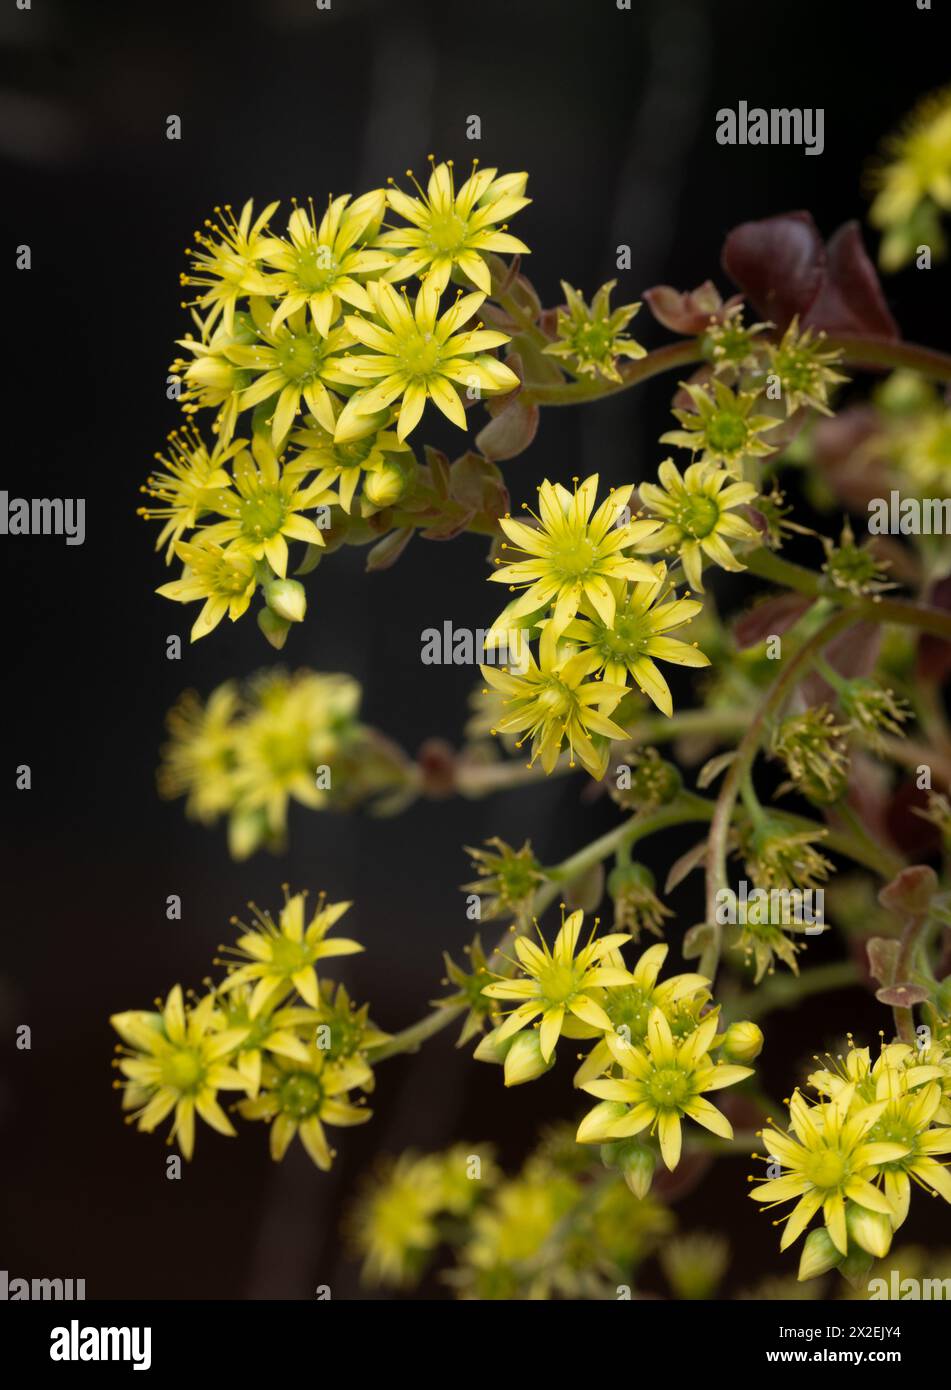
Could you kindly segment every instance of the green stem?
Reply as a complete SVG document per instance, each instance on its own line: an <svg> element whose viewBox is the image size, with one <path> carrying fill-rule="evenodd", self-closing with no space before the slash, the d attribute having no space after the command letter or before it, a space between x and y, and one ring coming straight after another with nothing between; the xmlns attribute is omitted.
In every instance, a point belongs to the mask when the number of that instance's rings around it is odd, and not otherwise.
<svg viewBox="0 0 951 1390"><path fill-rule="evenodd" d="M923 604L900 599L889 599L878 596L857 596L836 587L807 568L786 560L764 547L742 557L751 573L813 598L824 598L863 620L881 624L889 623L911 627L951 640L951 613Z"/></svg>
<svg viewBox="0 0 951 1390"><path fill-rule="evenodd" d="M656 375L702 360L699 339L689 338L652 351L638 360L626 362L619 368L620 381L612 382L596 378L561 384L525 382L525 390L539 405L568 405L594 401L612 396ZM835 335L825 339L825 346L843 352L843 365L859 368L902 368L916 371L937 381L951 381L951 356L936 350L905 342L897 342L859 335Z"/></svg>
<svg viewBox="0 0 951 1390"><path fill-rule="evenodd" d="M769 719L778 710L810 665L815 654L821 651L832 639L856 620L851 612L840 612L829 619L795 654L762 701L738 747L735 758L727 770L716 804L709 835L706 866L706 922L711 934L700 961L699 972L714 980L722 947L722 928L716 919L719 892L728 886L726 861L728 836L737 797L745 775L750 769L760 747Z"/></svg>
<svg viewBox="0 0 951 1390"><path fill-rule="evenodd" d="M593 377L566 383L525 383L523 396L529 396L539 405L570 405L599 400L619 393L654 376L702 360L698 339L690 338L652 351L642 358L624 362L619 368L619 380L615 382Z"/></svg>

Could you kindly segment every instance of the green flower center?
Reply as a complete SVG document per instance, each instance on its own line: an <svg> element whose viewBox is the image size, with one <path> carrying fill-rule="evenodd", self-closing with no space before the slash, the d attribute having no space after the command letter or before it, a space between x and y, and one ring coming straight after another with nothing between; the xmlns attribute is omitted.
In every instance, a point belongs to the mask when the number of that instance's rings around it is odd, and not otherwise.
<svg viewBox="0 0 951 1390"><path fill-rule="evenodd" d="M842 1185L848 1174L848 1165L844 1156L836 1150L825 1149L810 1154L804 1165L804 1174L813 1185L822 1189L836 1189Z"/></svg>
<svg viewBox="0 0 951 1390"><path fill-rule="evenodd" d="M248 575L222 558L216 562L213 569L209 573L209 588L223 597L227 597L243 593L249 582Z"/></svg>
<svg viewBox="0 0 951 1390"><path fill-rule="evenodd" d="M747 442L748 430L745 420L740 416L723 411L713 416L706 426L706 435L709 446L713 449L726 454L732 454L742 449Z"/></svg>
<svg viewBox="0 0 951 1390"><path fill-rule="evenodd" d="M271 963L274 973L289 976L312 964L311 947L305 942L294 941L282 935L273 939L271 945Z"/></svg>
<svg viewBox="0 0 951 1390"><path fill-rule="evenodd" d="M301 382L312 379L318 375L323 353L323 341L310 334L291 336L281 341L276 350L278 364L284 375L290 381Z"/></svg>
<svg viewBox="0 0 951 1390"><path fill-rule="evenodd" d="M543 719L562 718L567 719L574 710L574 696L567 686L555 677L550 677L540 688L536 697L536 704Z"/></svg>
<svg viewBox="0 0 951 1390"><path fill-rule="evenodd" d="M297 1120L302 1120L319 1111L324 1099L323 1088L318 1078L306 1073L293 1073L280 1083L278 1095L282 1111Z"/></svg>
<svg viewBox="0 0 951 1390"><path fill-rule="evenodd" d="M556 574L564 580L574 580L582 577L591 571L597 556L596 546L586 535L568 543L552 552L551 565Z"/></svg>
<svg viewBox="0 0 951 1390"><path fill-rule="evenodd" d="M272 537L280 532L286 513L285 499L277 491L257 491L251 498L242 502L240 509L240 521L242 530L246 536L256 539Z"/></svg>
<svg viewBox="0 0 951 1390"><path fill-rule="evenodd" d="M423 333L418 331L407 333L401 345L400 356L401 365L409 375L418 378L424 378L432 374L440 361L442 353L441 345L433 333L429 332Z"/></svg>
<svg viewBox="0 0 951 1390"><path fill-rule="evenodd" d="M679 1068L671 1066L656 1069L648 1079L647 1088L650 1098L657 1107L663 1109L672 1109L680 1107L689 1100L691 1093L690 1076Z"/></svg>
<svg viewBox="0 0 951 1390"><path fill-rule="evenodd" d="M715 529L720 517L719 505L713 497L694 495L685 495L678 508L675 519L677 524L687 534L697 539L701 539L711 534Z"/></svg>
<svg viewBox="0 0 951 1390"><path fill-rule="evenodd" d="M629 1030L631 1041L640 1041L646 1036L648 1019L654 1003L651 993L636 986L627 986L607 991L605 999L605 1009L618 1031L624 1026Z"/></svg>
<svg viewBox="0 0 951 1390"><path fill-rule="evenodd" d="M645 645L652 633L649 625L643 615L619 610L616 614L614 629L603 628L598 647L599 652L608 659L624 662L633 661L644 654Z"/></svg>
<svg viewBox="0 0 951 1390"><path fill-rule="evenodd" d="M599 360L607 356L613 356L612 348L614 341L614 336L605 324L595 321L590 321L577 326L572 334L571 345L579 357Z"/></svg>
<svg viewBox="0 0 951 1390"><path fill-rule="evenodd" d="M430 249L440 255L456 253L464 249L468 231L467 222L454 212L433 216L430 222L428 237Z"/></svg>
<svg viewBox="0 0 951 1390"><path fill-rule="evenodd" d="M553 1005L564 1004L576 994L579 978L574 965L553 961L542 970L538 977L539 990L546 1001Z"/></svg>
<svg viewBox="0 0 951 1390"><path fill-rule="evenodd" d="M184 1048L175 1051L162 1060L162 1084L172 1090L182 1093L191 1093L196 1090L204 1075L205 1065L198 1050L193 1048Z"/></svg>
<svg viewBox="0 0 951 1390"><path fill-rule="evenodd" d="M317 292L324 290L331 286L337 278L339 266L330 249L325 246L314 246L299 252L297 256L296 275L301 288L306 291Z"/></svg>

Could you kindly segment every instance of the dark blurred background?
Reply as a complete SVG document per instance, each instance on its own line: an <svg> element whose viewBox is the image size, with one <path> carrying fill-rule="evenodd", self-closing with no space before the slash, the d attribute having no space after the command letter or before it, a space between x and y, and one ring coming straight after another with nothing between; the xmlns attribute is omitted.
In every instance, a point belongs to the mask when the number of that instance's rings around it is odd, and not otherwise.
<svg viewBox="0 0 951 1390"><path fill-rule="evenodd" d="M194 612L153 596L167 575L136 512L139 486L179 411L166 398L167 367L186 322L178 282L186 240L215 203L363 191L436 155L529 172L532 202L514 228L534 249L526 270L550 304L563 277L587 292L618 274L618 303L661 281L686 289L719 272L720 243L737 221L808 207L825 233L866 210L861 171L878 144L920 94L947 81L947 25L907 0L874 9L808 0L636 0L628 13L611 0L450 3L286 0L71 4L45 0L26 11L4 5L0 125L7 266L18 244L32 246L32 270L8 274L2 485L15 495L86 497L87 543L70 549L57 537L4 538L7 714L2 730L6 857L0 987L1 1265L19 1276L85 1276L88 1297L308 1297L328 1283L335 1297L364 1296L338 1231L356 1177L379 1153L493 1138L510 1170L523 1158L541 1121L576 1113L566 1069L515 1093L452 1046L453 1032L381 1070L371 1125L343 1135L333 1172L319 1175L296 1144L281 1167L270 1164L263 1125L228 1141L203 1128L182 1182L166 1181L163 1142L125 1130L112 1084L110 1012L146 1006L175 982L196 985L247 899L277 905L282 881L357 900L347 924L368 950L342 973L382 1026L394 1030L416 1019L439 990L442 948L458 953L472 932L457 885L472 876L461 847L497 833L552 863L617 820L609 801L579 802L580 782L562 781L478 803L419 804L395 822L292 812L289 854L232 863L222 834L186 822L181 804L160 803L153 782L166 709L186 685L203 692L277 661L250 616L167 661L166 636L187 634ZM449 546L417 541L386 576L363 574L363 552L344 550L310 580L310 616L284 649L284 664L353 673L365 686L364 716L412 749L431 734L459 742L473 672L418 664L419 632L429 625L483 626L494 613L481 540L466 536ZM612 484L653 475L673 383L662 380L595 407L546 413L532 450L505 466L515 506L545 477L599 471ZM777 1233L745 1197L748 1158L725 1159L679 1207L681 1225L727 1228L733 1245L730 1291L778 1268ZM856 991L773 1019L762 1065L766 1088L783 1097L804 1060L850 1027L867 1035L884 1020ZM738 103L825 108L825 154L816 159L795 148L723 148L714 141L716 109ZM947 346L948 270L892 278L887 293L907 336ZM673 945L697 918L697 882L679 891ZM685 842L674 835L648 844L661 874ZM643 310L632 331L650 346L668 338ZM920 1202L904 1237L926 1239L931 1204ZM458 449L458 440L427 424L417 436ZM14 768L31 764L33 790L14 791ZM811 945L814 960L834 958L842 946L824 939ZM182 922L165 920L167 894L183 898ZM618 244L632 246L632 269L615 272ZM481 116L482 142L465 140L468 115ZM32 1028L32 1051L15 1050L15 1028ZM183 139L166 140L167 115L182 117Z"/></svg>

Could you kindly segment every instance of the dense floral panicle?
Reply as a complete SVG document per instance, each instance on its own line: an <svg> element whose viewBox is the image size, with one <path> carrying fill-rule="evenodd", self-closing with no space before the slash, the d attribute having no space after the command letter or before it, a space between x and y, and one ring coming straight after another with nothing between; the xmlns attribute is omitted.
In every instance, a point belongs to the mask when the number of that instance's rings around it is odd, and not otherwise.
<svg viewBox="0 0 951 1390"><path fill-rule="evenodd" d="M508 335L482 326L467 327L486 298L482 292L461 295L441 314L438 288L427 280L421 285L414 302L385 282L371 281L367 286L373 310L372 317L355 314L345 316L346 331L365 351L345 357L346 378L361 387L349 400L336 421L329 423L315 410L320 424L334 431L335 441L346 442L361 437L367 431L366 417L377 415L399 401L396 432L402 441L415 429L429 400L456 426L466 429L465 409L457 387L464 387L470 400L514 390L520 382L514 372L489 352L509 341Z"/></svg>
<svg viewBox="0 0 951 1390"><path fill-rule="evenodd" d="M507 538L502 550L514 549L526 558L500 564L490 579L525 591L505 609L505 628L515 627L519 621L551 605L553 611L542 640L543 654L552 655L559 638L585 599L608 628L613 624L616 607L616 592L609 581L653 581L656 576L653 567L624 553L633 546L643 544L661 528L658 522L631 519L628 506L633 490L632 484L613 490L595 511L599 478L595 473L570 490L544 480L538 490L539 515L531 514L537 525L530 525L505 515L499 523Z"/></svg>
<svg viewBox="0 0 951 1390"><path fill-rule="evenodd" d="M230 478L225 466L246 445L244 440L236 440L225 446L218 439L209 451L197 430L189 426L171 432L168 438L168 458L157 452L156 459L163 467L150 474L142 490L152 500L152 504L138 509L138 514L148 520L163 522L155 547L159 551L167 541L166 562L171 562L175 544L187 530L194 529L201 517L212 509L214 489L229 486Z"/></svg>
<svg viewBox="0 0 951 1390"><path fill-rule="evenodd" d="M385 208L385 191L378 188L351 201L350 195L329 198L326 210L318 221L312 199L305 208L296 206L288 220L287 237L272 242L262 257L259 272L244 279L245 290L277 302L271 321L271 329L306 306L318 333L327 338L341 311L341 303L364 310L371 308L362 277L379 274L393 262L391 255L368 247L379 228Z"/></svg>
<svg viewBox="0 0 951 1390"><path fill-rule="evenodd" d="M227 519L207 525L202 533L205 540L227 546L230 552L245 554L258 561L265 559L279 578L286 577L289 557L288 542L296 540L322 547L325 543L323 532L306 512L328 507L339 499L320 476L305 485L298 474L283 466L267 438L255 433L249 450L243 449L232 459L231 470L233 476L210 494L210 509Z"/></svg>
<svg viewBox="0 0 951 1390"><path fill-rule="evenodd" d="M597 1000L597 991L607 986L631 983L632 976L619 965L603 965L603 957L630 938L619 932L596 938L598 923L596 918L587 943L579 949L584 913L577 910L564 919L553 945L550 949L539 931L539 945L524 937L516 937L513 943L517 959L518 975L513 979L502 977L485 987L483 992L488 998L515 1001L515 1007L508 1012L498 1032L497 1041L503 1042L540 1017L539 1040L542 1058L548 1062L569 1017L597 1030L611 1028L610 1020Z"/></svg>
<svg viewBox="0 0 951 1390"><path fill-rule="evenodd" d="M581 294L565 281L561 282L567 305L557 312L556 325L557 341L544 348L545 353L563 359L576 375L599 376L610 382L620 383L622 379L617 366L617 358L639 359L646 355L646 349L623 331L641 307L640 302L610 309L610 296L617 283L615 279L601 286L588 306Z"/></svg>
<svg viewBox="0 0 951 1390"><path fill-rule="evenodd" d="M907 119L902 129L886 143L884 158L872 176L877 192L869 214L871 222L884 232L879 254L880 263L885 270L894 271L913 259L921 243L930 246L934 255L945 254L946 244L938 213L951 210L951 88L925 97Z"/></svg>
<svg viewBox="0 0 951 1390"><path fill-rule="evenodd" d="M577 761L595 778L601 779L608 767L610 739L627 739L628 733L608 716L625 694L626 687L607 683L600 679L588 679L601 663L595 653L583 651L549 664L543 652L540 665L528 653L524 672L517 673L488 666L480 667L487 684L503 696L503 716L497 720L496 729L500 734L513 733L532 738L532 763L539 758L546 773L553 772L564 743L568 742L570 767Z"/></svg>
<svg viewBox="0 0 951 1390"><path fill-rule="evenodd" d="M376 245L396 254L383 277L393 282L413 276L423 277L440 294L446 287L455 268L485 294L491 291L491 276L483 253L527 254L530 248L506 230L505 222L532 201L524 196L528 175L523 173L498 176L496 168L478 169L478 161L473 162L472 173L456 190L453 160L436 164L431 156L431 172L425 192L416 182L410 169L406 175L414 181L419 197L414 197L397 188L391 179L387 195L388 207L411 225L392 228L377 236Z"/></svg>
<svg viewBox="0 0 951 1390"><path fill-rule="evenodd" d="M750 1068L713 1060L708 1056L717 1033L718 1010L710 1010L687 1037L678 1042L662 1009L654 1008L649 1015L645 1043L637 1046L616 1031L606 1032L604 1040L614 1062L620 1069L620 1075L584 1081L582 1088L602 1102L580 1122L577 1141L590 1143L631 1138L647 1130L658 1137L662 1159L669 1170L675 1169L681 1159L683 1119L689 1118L720 1137L731 1139L734 1131L725 1116L705 1098L705 1093L740 1082L753 1073Z"/></svg>
<svg viewBox="0 0 951 1390"><path fill-rule="evenodd" d="M757 542L760 536L750 522L735 514L735 509L753 501L758 489L751 483L734 481L727 469L699 462L689 465L683 476L669 458L658 465L659 486L647 483L639 485L640 497L647 510L662 522L661 529L650 537L649 548L654 551L665 550L678 554L687 579L694 589L703 592L702 573L705 558L732 572L746 568L731 551L730 542Z"/></svg>
<svg viewBox="0 0 951 1390"><path fill-rule="evenodd" d="M162 585L155 591L160 595L182 603L203 601L203 607L191 630L191 640L195 641L209 634L227 614L233 622L246 612L256 587L254 561L246 554L222 547L200 534L193 542L178 541L174 543L174 553L185 564L181 578Z"/></svg>
<svg viewBox="0 0 951 1390"><path fill-rule="evenodd" d="M763 439L762 435L777 428L780 422L768 414L753 414L753 407L763 400L756 392L736 392L722 381L715 379L708 384L682 383L682 389L688 394L694 408L690 410L674 409L673 413L683 428L669 431L660 437L660 443L671 443L701 455L700 463L723 464L736 478L742 478L743 459L765 457L775 452L776 446Z"/></svg>
<svg viewBox="0 0 951 1390"><path fill-rule="evenodd" d="M260 1089L256 1095L237 1103L242 1118L270 1122L270 1153L275 1162L282 1159L295 1136L299 1137L308 1155L317 1167L325 1171L331 1167L334 1154L327 1137L325 1126L351 1127L367 1122L372 1114L364 1104L351 1102L349 1092L358 1087L366 1087L373 1074L365 1061L358 1057L335 1062L316 1044L307 1047L307 1061L278 1054L267 1057L263 1066Z"/></svg>
<svg viewBox="0 0 951 1390"><path fill-rule="evenodd" d="M225 332L232 332L237 302L247 294L245 282L264 258L280 244L269 234L268 223L280 204L276 202L268 203L255 219L252 200L247 200L236 219L230 204L215 208L215 219L205 219L205 231L195 231L196 247L187 253L192 257L190 274L181 275L181 285L198 288L201 292L194 302L206 315L205 322L208 329L213 329L220 315Z"/></svg>
<svg viewBox="0 0 951 1390"><path fill-rule="evenodd" d="M193 1156L196 1115L221 1134L232 1136L235 1132L216 1098L220 1090L246 1090L247 1080L230 1062L248 1034L244 1028L227 1028L213 995L207 995L193 1006L186 1006L180 985L173 987L159 1012L132 1011L113 1015L110 1021L125 1045L117 1065L125 1080L123 1104L141 1131L151 1132L174 1111L170 1142L175 1141L186 1160Z"/></svg>
<svg viewBox="0 0 951 1390"><path fill-rule="evenodd" d="M568 641L598 656L603 677L609 684L625 686L631 680L665 715L672 716L673 704L670 689L657 664L658 660L693 668L709 666L709 660L696 646L668 635L691 622L702 610L701 602L678 597L667 581L667 567L662 562L651 566L653 577L635 582L613 579L606 581L614 601L614 610L610 623L584 593L577 614L568 624L561 635Z"/></svg>
<svg viewBox="0 0 951 1390"><path fill-rule="evenodd" d="M326 939L328 933L352 904L345 902L333 904L320 897L314 914L307 923L305 911L306 894L302 892L287 897L277 921L252 905L255 926L244 928L232 953L245 963L229 965L229 974L222 987L225 993L249 983L254 985L248 1009L253 1018L295 990L312 1009L321 1003L316 965L323 959L357 953L364 948L356 941L345 938Z"/></svg>

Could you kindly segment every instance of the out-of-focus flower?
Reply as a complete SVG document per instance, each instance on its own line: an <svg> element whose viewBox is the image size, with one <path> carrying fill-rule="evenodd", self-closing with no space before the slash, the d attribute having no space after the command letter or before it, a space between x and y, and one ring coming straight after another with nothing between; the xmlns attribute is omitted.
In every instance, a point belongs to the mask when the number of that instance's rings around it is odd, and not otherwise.
<svg viewBox="0 0 951 1390"><path fill-rule="evenodd" d="M899 269L914 257L920 243L928 245L936 257L945 254L946 241L940 225L939 214L951 210L951 89L926 96L912 112L900 130L887 141L884 160L871 174L877 192L869 214L872 224L884 232L879 252L880 263L886 272Z"/></svg>

